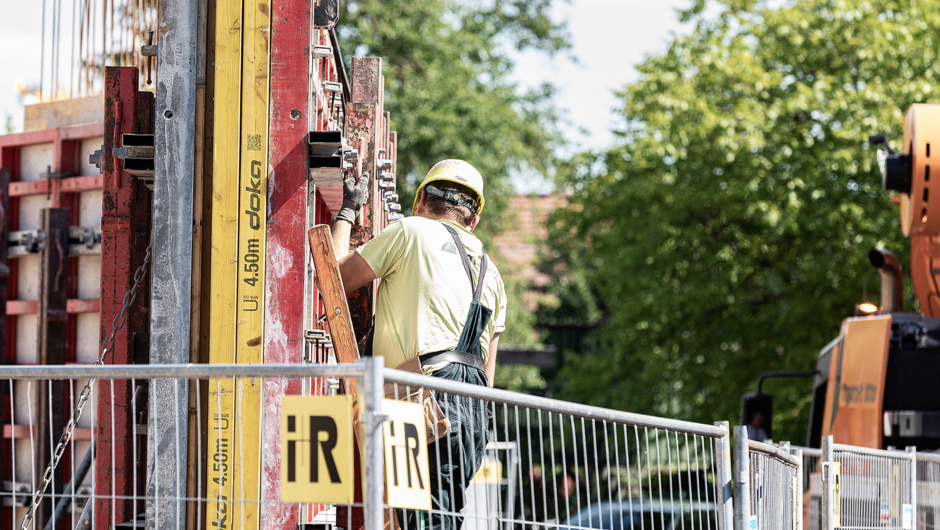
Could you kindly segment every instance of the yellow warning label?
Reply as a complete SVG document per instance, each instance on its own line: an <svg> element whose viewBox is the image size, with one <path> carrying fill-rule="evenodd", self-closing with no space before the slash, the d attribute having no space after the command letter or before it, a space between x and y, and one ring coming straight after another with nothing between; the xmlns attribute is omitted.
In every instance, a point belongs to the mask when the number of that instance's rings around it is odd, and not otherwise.
<svg viewBox="0 0 940 530"><path fill-rule="evenodd" d="M423 407L418 404L386 399L383 403L383 412L389 419L384 424L385 466L388 504L392 507L426 510L431 510L426 426Z"/></svg>
<svg viewBox="0 0 940 530"><path fill-rule="evenodd" d="M484 456L481 466L473 478L471 482L485 484L495 484L500 482L502 475L502 465L496 458L489 456Z"/></svg>
<svg viewBox="0 0 940 530"><path fill-rule="evenodd" d="M352 402L349 396L283 396L281 411L281 502L349 504L353 502L353 447Z"/></svg>
<svg viewBox="0 0 940 530"><path fill-rule="evenodd" d="M833 467L832 471L833 481L832 489L833 499L833 512L832 516L833 522L833 528L841 528L841 462L832 462L831 464Z"/></svg>

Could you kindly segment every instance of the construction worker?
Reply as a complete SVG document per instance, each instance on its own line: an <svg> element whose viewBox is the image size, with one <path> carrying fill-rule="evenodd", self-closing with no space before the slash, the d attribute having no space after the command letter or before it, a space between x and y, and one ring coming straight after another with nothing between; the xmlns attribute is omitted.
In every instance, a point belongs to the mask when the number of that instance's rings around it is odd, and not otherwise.
<svg viewBox="0 0 940 530"><path fill-rule="evenodd" d="M483 178L473 166L462 160L444 160L433 166L418 189L411 216L392 223L355 252L348 253L350 229L368 195L368 176L345 181L343 206L334 223L333 238L338 257L341 275L347 295L377 278L381 278L376 299L373 344L373 354L385 356L386 366L397 367L416 357L420 359L421 370L430 376L472 384L492 387L499 334L505 328L506 308L505 287L495 266L489 260L480 241L473 233L484 205ZM451 433L428 446L432 508L454 515L408 511L399 515L403 527L410 529L457 530L463 519L458 515L465 502L464 490L481 464L489 421L484 402L450 394L436 399L451 425Z"/></svg>

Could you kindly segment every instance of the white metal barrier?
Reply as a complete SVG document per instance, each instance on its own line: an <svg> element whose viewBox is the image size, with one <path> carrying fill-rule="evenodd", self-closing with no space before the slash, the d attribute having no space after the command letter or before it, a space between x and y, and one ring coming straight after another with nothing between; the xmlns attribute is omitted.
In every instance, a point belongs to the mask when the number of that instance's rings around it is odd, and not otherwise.
<svg viewBox="0 0 940 530"><path fill-rule="evenodd" d="M117 527L147 519L158 509L177 523L168 527L200 530L224 526L204 513L226 505L227 528L245 528L246 512L266 516L264 528L296 528L305 523L331 523L342 510L362 510L366 530L377 530L395 518L403 530L532 530L551 527L572 530L751 530L773 530L933 530L935 509L940 509L940 455L875 450L839 445L827 438L821 450L749 442L742 433L737 434L733 474L731 437L726 423L710 425L646 416L537 397L387 369L378 358L342 365L0 366L0 383L8 420L2 427L12 449L12 480L0 490L0 529L18 528L30 507L44 524L28 523L28 528L57 528L62 521L73 527L86 520L94 527ZM147 433L135 431L127 455L88 452L97 435L113 432L95 415L124 406L126 415L142 426L166 410L147 403L147 391L136 392L155 380L184 381L196 396L248 384L299 389L308 394L328 394L357 383L360 396L363 500L339 507L285 502L275 495L234 490L225 500L207 494L207 483L218 478L211 470L207 444L223 445L205 430L210 411L204 398L173 414L188 416L195 433L183 448L179 433L167 433L168 439L149 445ZM450 424L449 431L429 446L431 509L392 509L386 499L386 466L390 462L382 430L388 425L383 402L390 389L393 397L411 396L418 387L428 390ZM39 391L51 402L56 387L73 402L87 379L102 380L87 411L91 426L63 446L62 458L46 489L42 461L57 453L60 431L45 427L42 439L32 426L46 414L49 426L63 411L39 410L33 404ZM153 484L166 474L148 467L160 461L189 461L188 467L168 471L189 478L189 491L171 494ZM103 477L133 474L125 492L101 486ZM186 457L148 460L147 450L186 452ZM132 400L122 403L105 390L121 386L126 385ZM241 432L235 429L232 447L242 447ZM262 447L279 456L282 447ZM236 392L233 410L241 410Z"/></svg>
<svg viewBox="0 0 940 530"><path fill-rule="evenodd" d="M740 426L735 429L734 450L734 496L735 524L737 529L768 530L799 530L802 526L802 454L798 448L792 454L788 443L784 442L778 446L749 440L747 436L746 427Z"/></svg>
<svg viewBox="0 0 940 530"><path fill-rule="evenodd" d="M936 521L940 514L940 454L918 452L916 456L917 460L916 477L916 505L915 509L917 530L936 530L940 525L940 521Z"/></svg>
<svg viewBox="0 0 940 530"><path fill-rule="evenodd" d="M437 530L480 530L558 528L570 530L732 530L730 438L726 424L706 425L621 412L421 376L394 370L385 370L385 381L394 385L394 396L413 395L419 386L433 391L439 401L451 404L445 413L454 430L436 443L431 452L432 484L437 470L479 462L488 473L467 472L443 483L430 511L394 510L403 528ZM460 502L461 491L467 491L467 505Z"/></svg>
<svg viewBox="0 0 940 530"><path fill-rule="evenodd" d="M304 523L330 523L341 510L362 510L366 530L380 530L387 519L397 518L402 528L485 530L551 527L585 530L732 530L732 516L730 432L726 424L707 425L626 413L385 369L377 358L347 365L13 366L0 368L0 383L7 390L3 405L13 412L3 430L19 435L14 446L13 486L0 492L4 512L0 528L20 528L28 510L35 514L25 527L127 527L143 524L159 509L161 521L177 521L165 528L248 528L251 517L269 516L263 528L295 528ZM94 453L84 449L96 446L94 437L114 431L98 418L108 388L129 387L131 402L105 401L105 411L123 407L137 425L147 425L147 416L166 410L147 402L146 386L156 380L185 382L196 397L234 387L233 410L242 422L239 387L250 384L330 393L357 382L361 404L363 501L341 506L296 504L237 488L226 498L207 496L207 483L224 481L222 461L214 469L208 461L220 454L206 447L230 446L228 466L252 461L238 450L247 440L237 427L232 440L220 440L206 420L216 411L204 397L174 414L188 416L199 434L180 447L181 434L169 432L148 448L146 432L136 431L127 445L129 455ZM419 387L432 391L437 401L456 405L446 409L452 430L431 445L454 450L428 450L437 474L446 469L453 479L448 482L430 476L436 501L431 510L390 509L386 501L383 390L387 382L403 395ZM28 406L37 391L51 392L53 380L73 402L87 379L100 380L87 409L91 427L65 444L53 478L44 489L44 463L60 441L59 433L47 428L41 440L30 426L42 420L52 421L53 412ZM172 493L156 484L165 476L185 476L190 486L186 493ZM132 477L127 490L102 486L103 475ZM186 468L156 470L151 466L160 461L189 462ZM181 458L148 459L148 451L172 451Z"/></svg>

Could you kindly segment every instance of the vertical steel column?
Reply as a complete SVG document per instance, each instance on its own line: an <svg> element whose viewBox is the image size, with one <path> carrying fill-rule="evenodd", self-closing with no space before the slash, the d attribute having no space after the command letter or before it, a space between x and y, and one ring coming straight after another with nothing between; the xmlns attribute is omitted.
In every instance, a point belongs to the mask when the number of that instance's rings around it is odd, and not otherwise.
<svg viewBox="0 0 940 530"><path fill-rule="evenodd" d="M384 438L383 423L385 419L382 409L382 402L384 398L384 357L380 356L364 357L365 367L365 374L362 393L364 409L361 425L362 435L359 440L364 440L365 449L364 462L364 479L365 485L364 508L364 530L382 530L384 522L383 506L384 496Z"/></svg>
<svg viewBox="0 0 940 530"><path fill-rule="evenodd" d="M46 235L45 245L40 256L41 264L38 309L38 365L65 365L65 346L67 315L66 311L67 291L68 209L48 208L42 210L42 229ZM63 395L66 388L64 381L38 381L38 405L35 413L37 449L40 458L35 459L36 477L42 477L51 459L49 440L57 442L65 424L64 400L55 398ZM34 516L35 525L42 527L51 511L51 503L44 503ZM53 476L52 488L60 489L62 469L57 468Z"/></svg>
<svg viewBox="0 0 940 530"><path fill-rule="evenodd" d="M304 299L297 294L304 292L305 261L307 161L306 134L311 113L316 114L318 107L308 105L310 82L311 2L307 0L282 0L272 4L271 28L270 111L268 157L268 218L266 224L266 246L264 326L264 363L303 363ZM293 504L280 504L280 401L282 395L301 394L300 379L269 379L264 380L263 399L261 502L277 504L261 511L261 527L267 529L296 526L299 508Z"/></svg>
<svg viewBox="0 0 940 530"><path fill-rule="evenodd" d="M133 230L132 215L135 210L134 177L123 171L123 161L112 156L112 148L119 147L122 133L137 133L137 69L128 67L105 67L105 131L103 149L104 158L102 188L102 257L100 279L100 320L99 349L110 334L113 320L122 311L124 296L132 286L133 260L129 259L133 250ZM95 528L102 529L125 522L132 512L126 501L112 499L133 494L132 439L135 420L128 406L132 391L128 382L120 380L100 380L97 385L96 454L102 457L95 459ZM132 333L130 326L125 326L116 333L104 362L108 364L133 364Z"/></svg>
<svg viewBox="0 0 940 530"><path fill-rule="evenodd" d="M724 435L714 441L718 444L718 455L719 461L715 463L720 499L718 499L720 506L718 516L721 530L732 530L734 521L733 498L733 488L730 427L727 421L715 422L715 424L724 430Z"/></svg>
<svg viewBox="0 0 940 530"><path fill-rule="evenodd" d="M193 182L194 177L198 3L188 0L160 0L158 4L159 33L155 109L155 153L150 358L152 364L189 362L192 265ZM153 380L150 387L148 438L148 494L153 496L147 507L147 528L179 528L185 526L185 501L188 449L187 430L188 382L184 380Z"/></svg>
<svg viewBox="0 0 940 530"><path fill-rule="evenodd" d="M749 480L750 471L749 466L749 454L747 430L745 426L736 426L734 433L734 478L734 530L748 530L751 511Z"/></svg>
<svg viewBox="0 0 940 530"><path fill-rule="evenodd" d="M821 502L822 518L822 530L834 530L834 525L833 514L834 516L833 468L834 456L832 436L824 436L822 439L821 456L820 461L822 476L822 498Z"/></svg>
<svg viewBox="0 0 940 530"><path fill-rule="evenodd" d="M912 509L911 518L911 529L917 528L917 474L917 454L916 447L910 446L904 450L911 455L911 461L910 482L911 492L910 501ZM902 524L903 522L903 505L902 508Z"/></svg>
<svg viewBox="0 0 940 530"><path fill-rule="evenodd" d="M802 530L803 526L803 491L802 487L803 473L803 459L802 450L797 448L790 448L790 454L797 458L799 462L799 466L794 474L792 482L792 487L794 499L793 508L793 512L794 530Z"/></svg>

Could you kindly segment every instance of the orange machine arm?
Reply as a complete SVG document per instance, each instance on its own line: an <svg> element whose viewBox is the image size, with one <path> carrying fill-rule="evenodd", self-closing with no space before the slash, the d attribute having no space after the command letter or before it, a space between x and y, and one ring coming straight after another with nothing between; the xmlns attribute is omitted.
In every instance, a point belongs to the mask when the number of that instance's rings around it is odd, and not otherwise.
<svg viewBox="0 0 940 530"><path fill-rule="evenodd" d="M911 275L913 287L923 314L933 317L940 317L940 218L940 172L936 167L931 181L931 143L940 148L940 105L915 104L910 107L905 117L902 150L900 154L892 153L882 159L882 172L885 189L899 192L900 216L902 232L911 239ZM934 153L934 157L940 157L940 153Z"/></svg>

